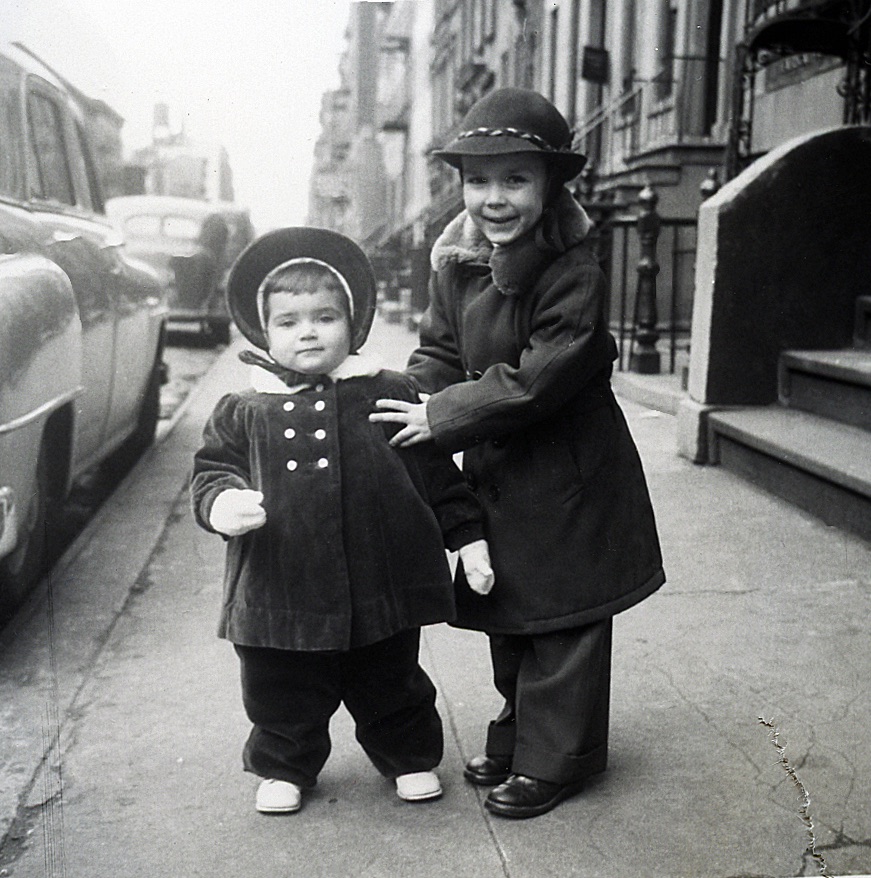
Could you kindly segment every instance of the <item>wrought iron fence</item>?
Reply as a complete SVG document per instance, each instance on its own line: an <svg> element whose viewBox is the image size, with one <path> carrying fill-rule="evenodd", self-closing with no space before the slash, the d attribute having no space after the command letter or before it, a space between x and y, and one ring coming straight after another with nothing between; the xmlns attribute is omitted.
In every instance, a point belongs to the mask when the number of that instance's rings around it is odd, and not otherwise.
<svg viewBox="0 0 871 878"><path fill-rule="evenodd" d="M692 316L697 229L696 219L660 218L661 223L656 256L659 269L656 289L658 319L655 326L660 339L657 346L662 353L663 371L673 374L677 371L681 354L688 351ZM611 239L603 250L607 255L603 266L609 281L609 299L607 306L610 327L618 343L619 355L616 367L622 371L628 370L638 327L638 267L641 256L637 230L637 218L630 216L622 216L604 222L601 234Z"/></svg>

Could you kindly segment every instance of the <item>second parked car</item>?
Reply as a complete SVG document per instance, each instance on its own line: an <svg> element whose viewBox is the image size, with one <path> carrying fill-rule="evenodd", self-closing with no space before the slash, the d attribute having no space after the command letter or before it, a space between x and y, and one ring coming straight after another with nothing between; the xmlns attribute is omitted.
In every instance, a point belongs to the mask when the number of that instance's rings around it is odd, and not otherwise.
<svg viewBox="0 0 871 878"><path fill-rule="evenodd" d="M225 302L225 278L235 258L253 238L253 230L248 211L231 203L203 201L197 199L155 195L133 195L112 198L107 201L107 213L117 224L127 242L130 252L152 265L160 274L168 291L171 322L196 326L217 344L229 342L230 321Z"/></svg>

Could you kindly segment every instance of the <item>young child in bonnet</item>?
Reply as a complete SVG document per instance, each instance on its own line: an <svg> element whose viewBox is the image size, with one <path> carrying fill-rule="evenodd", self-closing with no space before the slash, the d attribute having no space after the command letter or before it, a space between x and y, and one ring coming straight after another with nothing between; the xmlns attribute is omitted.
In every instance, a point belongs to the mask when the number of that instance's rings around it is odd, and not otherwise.
<svg viewBox="0 0 871 878"><path fill-rule="evenodd" d="M369 333L374 314L375 280L368 260L354 242L334 232L309 227L274 230L255 241L237 260L228 283L228 306L241 333L263 353L248 351L239 356L252 365L252 387L225 395L213 410L195 458L191 489L196 522L227 539L225 581L218 635L233 642L241 664L243 704L253 727L243 750L244 769L260 777L255 806L260 812L285 813L299 810L302 791L313 787L330 751L329 719L343 702L355 721L357 739L380 774L395 781L396 792L404 801L426 801L442 795L435 769L442 758L443 734L432 682L417 661L421 626L454 619L453 585L444 548L458 551L469 585L484 594L494 585L478 505L449 455L430 445L396 451L389 442L396 428L369 423L368 415L382 396L417 403L413 382L401 374L380 369L356 354Z"/></svg>

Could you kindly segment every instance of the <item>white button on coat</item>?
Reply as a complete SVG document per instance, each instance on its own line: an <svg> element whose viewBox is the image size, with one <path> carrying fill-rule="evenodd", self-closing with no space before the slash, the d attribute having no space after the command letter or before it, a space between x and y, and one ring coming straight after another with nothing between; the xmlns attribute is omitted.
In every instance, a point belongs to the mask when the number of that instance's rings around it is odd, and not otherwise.
<svg viewBox="0 0 871 878"><path fill-rule="evenodd" d="M325 468L328 466L328 462L327 458L320 458L317 464L319 468Z"/></svg>
<svg viewBox="0 0 871 878"><path fill-rule="evenodd" d="M284 432L285 438L289 439L293 439L296 435L296 431L292 428L287 428Z"/></svg>
<svg viewBox="0 0 871 878"><path fill-rule="evenodd" d="M295 460L288 460L286 464L286 468L290 471L296 470L298 466L298 462Z"/></svg>
<svg viewBox="0 0 871 878"><path fill-rule="evenodd" d="M283 409L288 412L292 411L295 407L294 401L286 401L283 405Z"/></svg>
<svg viewBox="0 0 871 878"><path fill-rule="evenodd" d="M326 405L323 400L318 400L314 405L314 409L317 411L323 411Z"/></svg>
<svg viewBox="0 0 871 878"><path fill-rule="evenodd" d="M326 431L322 429L315 430L315 438L319 440L324 440L326 437Z"/></svg>

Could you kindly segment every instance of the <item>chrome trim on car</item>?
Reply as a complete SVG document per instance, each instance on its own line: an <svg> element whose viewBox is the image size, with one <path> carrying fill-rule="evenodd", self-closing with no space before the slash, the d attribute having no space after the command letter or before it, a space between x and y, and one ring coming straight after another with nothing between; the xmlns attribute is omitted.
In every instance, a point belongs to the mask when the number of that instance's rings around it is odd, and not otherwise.
<svg viewBox="0 0 871 878"><path fill-rule="evenodd" d="M0 436L22 428L59 408L84 392L84 387L80 386L75 389L60 395L44 403L35 409L4 424L0 424Z"/></svg>

